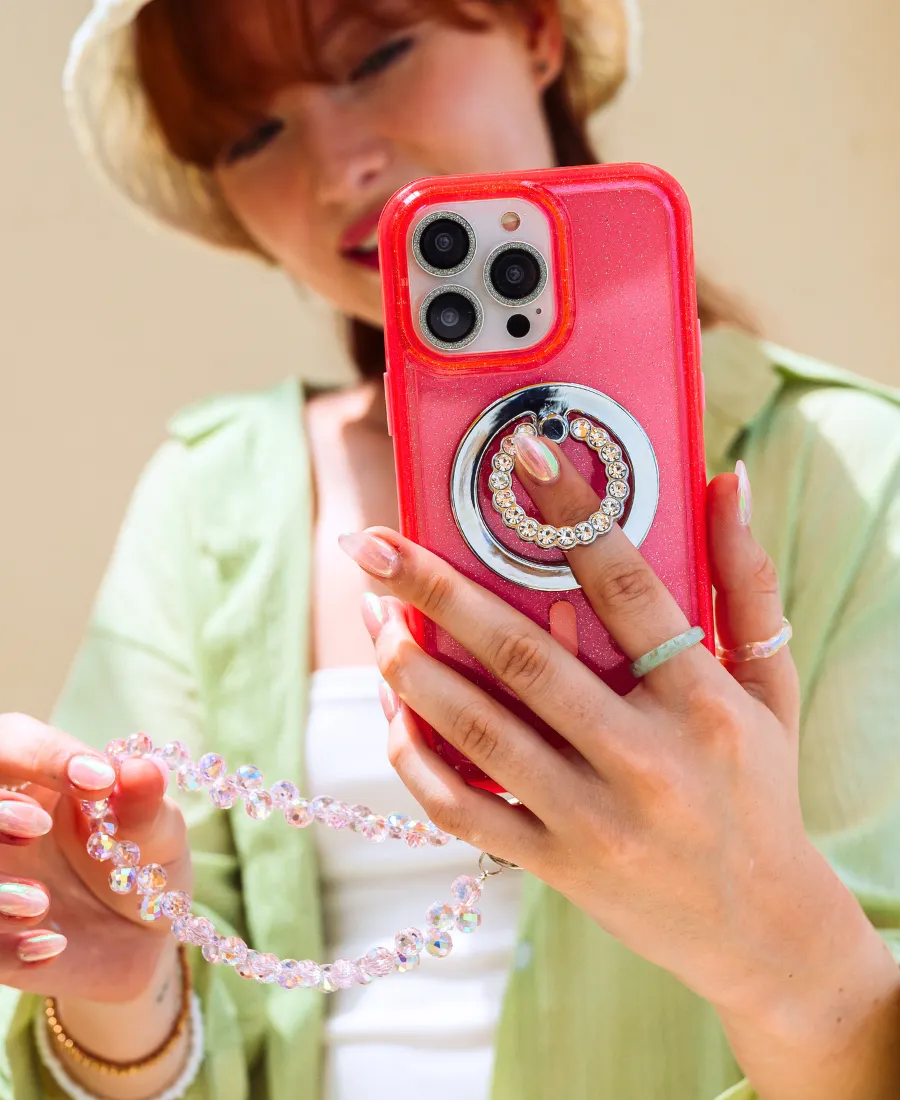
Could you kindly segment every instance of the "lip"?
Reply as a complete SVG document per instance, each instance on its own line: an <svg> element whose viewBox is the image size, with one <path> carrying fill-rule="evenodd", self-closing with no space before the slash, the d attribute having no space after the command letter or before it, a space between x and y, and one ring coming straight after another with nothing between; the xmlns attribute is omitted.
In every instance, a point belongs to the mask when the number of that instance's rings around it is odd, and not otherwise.
<svg viewBox="0 0 900 1100"><path fill-rule="evenodd" d="M377 228L384 204L379 204L360 218L345 230L340 239L338 248L342 256L369 269L379 270L378 251L364 251L359 248L360 244L370 236L373 230Z"/></svg>

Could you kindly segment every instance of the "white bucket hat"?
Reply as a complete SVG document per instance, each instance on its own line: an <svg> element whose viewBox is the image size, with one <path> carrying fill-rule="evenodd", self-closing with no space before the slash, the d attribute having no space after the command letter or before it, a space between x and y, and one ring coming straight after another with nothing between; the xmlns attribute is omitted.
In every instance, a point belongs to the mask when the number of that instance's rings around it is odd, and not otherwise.
<svg viewBox="0 0 900 1100"><path fill-rule="evenodd" d="M82 153L133 204L164 224L218 247L258 251L228 208L211 173L174 156L168 148L139 81L133 39L133 23L140 10L154 0L95 0L95 6L74 37L63 77L67 110ZM577 110L589 114L608 104L637 69L640 32L636 0L560 0L568 39L578 49L583 80Z"/></svg>

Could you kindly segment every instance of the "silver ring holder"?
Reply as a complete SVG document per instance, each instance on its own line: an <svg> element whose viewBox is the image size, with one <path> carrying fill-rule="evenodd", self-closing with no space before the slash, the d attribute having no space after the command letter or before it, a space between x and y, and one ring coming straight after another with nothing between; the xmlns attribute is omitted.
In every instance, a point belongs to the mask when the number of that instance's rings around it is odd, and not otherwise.
<svg viewBox="0 0 900 1100"><path fill-rule="evenodd" d="M648 436L636 419L616 401L596 389L572 382L531 385L508 394L486 407L469 428L458 447L451 473L450 496L454 517L461 534L476 557L498 575L521 587L551 592L576 590L580 587L567 563L541 562L524 557L502 543L486 523L478 499L483 464L491 444L501 432L528 417L532 419L540 432L559 444L567 438L569 414L580 413L601 423L621 444L628 457L632 474L631 508L621 528L636 547L641 546L653 523L659 500L659 466Z"/></svg>

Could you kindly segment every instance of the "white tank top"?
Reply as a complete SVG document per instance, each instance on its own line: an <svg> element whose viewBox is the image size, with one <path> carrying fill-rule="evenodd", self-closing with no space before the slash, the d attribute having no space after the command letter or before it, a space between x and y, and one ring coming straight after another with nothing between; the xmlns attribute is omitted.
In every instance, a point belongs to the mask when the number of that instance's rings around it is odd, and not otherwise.
<svg viewBox="0 0 900 1100"><path fill-rule="evenodd" d="M484 924L472 934L453 933L453 950L447 958L437 959L425 954L419 969L408 974L395 974L367 985L327 995L324 1100L459 1100L487 1100L490 1092L495 1034L515 946L522 876L510 871L492 880L480 903ZM375 945L393 946L394 933L410 925L424 930L424 914L431 902L449 900L449 885L458 874L477 874L478 851L458 840L442 848L410 849L396 839L373 845L355 834L318 827L315 832L320 871L327 959L356 958ZM373 667L324 669L313 673L307 741L307 773L310 795L325 794L351 805L361 803L380 815L398 811L416 819L425 816L387 761L387 727L378 699L379 672Z"/></svg>

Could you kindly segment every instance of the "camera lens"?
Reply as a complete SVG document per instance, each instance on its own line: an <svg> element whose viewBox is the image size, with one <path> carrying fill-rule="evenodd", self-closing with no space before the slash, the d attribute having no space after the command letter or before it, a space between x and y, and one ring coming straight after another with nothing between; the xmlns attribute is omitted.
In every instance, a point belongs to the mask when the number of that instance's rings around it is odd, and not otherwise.
<svg viewBox="0 0 900 1100"><path fill-rule="evenodd" d="M456 344L465 341L474 331L478 318L475 303L461 293L450 291L438 295L429 303L425 311L425 324L430 334L443 343Z"/></svg>
<svg viewBox="0 0 900 1100"><path fill-rule="evenodd" d="M466 266L474 254L474 234L467 222L458 216L445 213L437 213L424 219L417 229L414 239L414 250L417 260L423 268L431 273L440 275L455 274Z"/></svg>
<svg viewBox="0 0 900 1100"><path fill-rule="evenodd" d="M486 283L493 296L505 304L520 304L532 301L540 294L546 283L546 265L537 250L528 245L518 243L498 248L488 258L485 268Z"/></svg>

